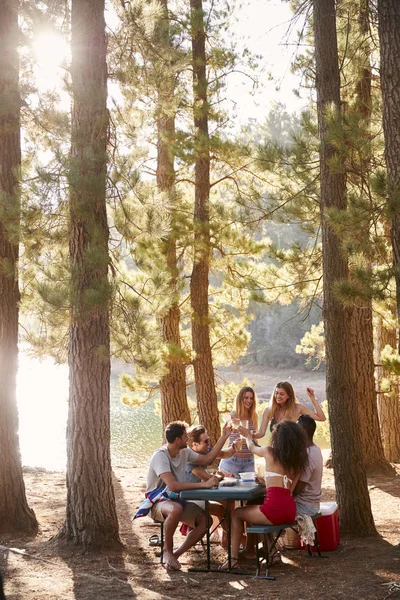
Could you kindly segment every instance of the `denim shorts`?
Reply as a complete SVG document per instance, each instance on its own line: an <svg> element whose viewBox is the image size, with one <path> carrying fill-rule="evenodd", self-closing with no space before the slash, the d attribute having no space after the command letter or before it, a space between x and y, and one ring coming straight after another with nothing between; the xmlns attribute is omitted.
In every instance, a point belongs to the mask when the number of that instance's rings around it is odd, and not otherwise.
<svg viewBox="0 0 400 600"><path fill-rule="evenodd" d="M234 455L231 457L226 459L222 459L218 468L225 471L238 476L240 472L255 472L255 462L253 456L246 458L242 458Z"/></svg>
<svg viewBox="0 0 400 600"><path fill-rule="evenodd" d="M296 513L311 516L319 512L319 503L318 505L314 504L310 504L299 502L297 502L295 497L296 505Z"/></svg>

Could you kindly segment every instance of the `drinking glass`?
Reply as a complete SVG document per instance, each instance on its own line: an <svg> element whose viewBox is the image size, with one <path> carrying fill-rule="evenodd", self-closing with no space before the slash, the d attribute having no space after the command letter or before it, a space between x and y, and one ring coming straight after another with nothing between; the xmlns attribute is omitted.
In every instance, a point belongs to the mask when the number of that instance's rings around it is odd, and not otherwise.
<svg viewBox="0 0 400 600"><path fill-rule="evenodd" d="M239 419L235 417L231 417L231 419L233 431L234 432L236 433L238 430L238 428L241 423L240 419Z"/></svg>
<svg viewBox="0 0 400 600"><path fill-rule="evenodd" d="M245 428L248 429L249 423L249 421L247 420L240 420L240 425ZM245 437L242 435L241 436L241 437L244 441Z"/></svg>

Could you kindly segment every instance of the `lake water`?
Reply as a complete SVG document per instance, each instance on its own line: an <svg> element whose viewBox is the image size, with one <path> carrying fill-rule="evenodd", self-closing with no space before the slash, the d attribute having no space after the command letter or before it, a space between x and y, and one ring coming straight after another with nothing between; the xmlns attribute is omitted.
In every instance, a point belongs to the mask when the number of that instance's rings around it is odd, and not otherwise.
<svg viewBox="0 0 400 600"><path fill-rule="evenodd" d="M49 358L42 361L28 357L20 352L17 382L17 398L18 402L20 443L22 462L24 466L41 467L51 470L64 470L66 465L66 446L65 437L68 408L68 367L57 365ZM154 399L139 408L130 408L121 402L121 392L118 375L113 374L111 380L111 449L113 464L117 466L129 466L146 464L151 454L161 443L161 418L155 412Z"/></svg>
<svg viewBox="0 0 400 600"><path fill-rule="evenodd" d="M17 382L17 394L20 428L20 445L23 466L41 467L51 470L64 470L66 466L66 447L65 436L68 406L68 367L56 365L50 358L41 361L27 356L21 352L19 358L19 366ZM139 408L128 407L122 403L119 375L113 373L111 380L111 453L114 466L131 466L147 464L153 451L161 445L162 439L161 417L155 411L155 398ZM315 441L324 448L329 445L326 441Z"/></svg>

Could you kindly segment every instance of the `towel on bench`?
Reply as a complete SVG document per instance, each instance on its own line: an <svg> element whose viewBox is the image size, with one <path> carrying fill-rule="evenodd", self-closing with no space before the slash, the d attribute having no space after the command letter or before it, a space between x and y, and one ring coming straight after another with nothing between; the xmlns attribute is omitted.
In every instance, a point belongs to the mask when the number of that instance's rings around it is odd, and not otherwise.
<svg viewBox="0 0 400 600"><path fill-rule="evenodd" d="M302 542L307 545L313 546L314 544L316 528L312 519L311 516L299 514L297 514L296 519L298 526L298 532Z"/></svg>

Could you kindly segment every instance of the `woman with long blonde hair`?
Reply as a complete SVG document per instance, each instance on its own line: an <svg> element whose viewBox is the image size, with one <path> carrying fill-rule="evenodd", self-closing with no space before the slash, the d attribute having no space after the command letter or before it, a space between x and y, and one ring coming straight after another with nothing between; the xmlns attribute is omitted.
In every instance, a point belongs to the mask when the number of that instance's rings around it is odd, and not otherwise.
<svg viewBox="0 0 400 600"><path fill-rule="evenodd" d="M246 385L240 389L236 397L235 405L235 409L230 416L235 429L240 425L240 421L244 422L248 422L246 428L255 433L258 426L257 401L256 395L254 389ZM229 458L221 460L220 469L228 472L237 475L241 472L251 472L255 471L255 466L254 457L247 445L245 440L242 440L242 445L240 450L236 452ZM233 431L229 438L229 447L240 438L240 433Z"/></svg>
<svg viewBox="0 0 400 600"><path fill-rule="evenodd" d="M286 381L282 381L277 384L272 394L270 405L264 411L260 428L253 436L254 439L262 438L265 434L269 422L271 431L275 424L284 420L297 421L300 415L308 415L316 421L325 421L326 417L322 409L318 403L312 388L307 387L306 391L314 407L314 411L303 405L298 402L292 385Z"/></svg>

